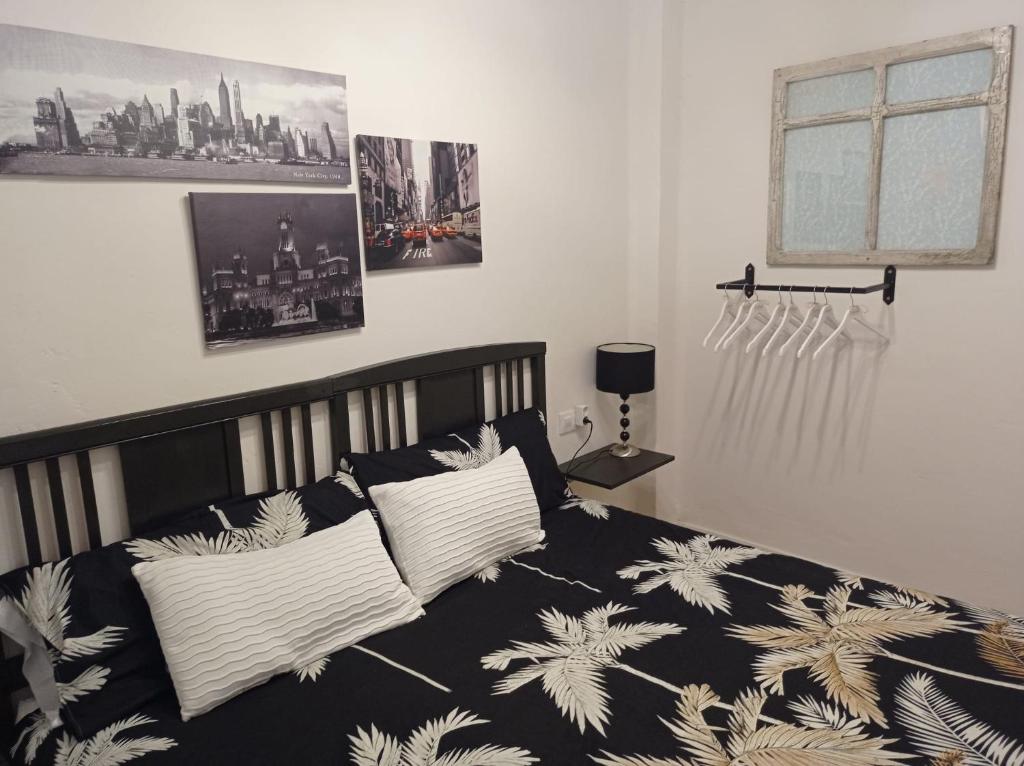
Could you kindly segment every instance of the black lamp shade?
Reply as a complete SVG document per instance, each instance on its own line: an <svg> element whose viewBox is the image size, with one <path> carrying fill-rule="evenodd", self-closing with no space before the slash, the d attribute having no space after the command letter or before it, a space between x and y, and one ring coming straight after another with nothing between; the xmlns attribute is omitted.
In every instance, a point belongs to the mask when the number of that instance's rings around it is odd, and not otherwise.
<svg viewBox="0 0 1024 766"><path fill-rule="evenodd" d="M655 346L639 343L618 342L605 344L597 347L596 374L596 386L598 390L609 393L622 394L638 394L654 390L655 370Z"/></svg>

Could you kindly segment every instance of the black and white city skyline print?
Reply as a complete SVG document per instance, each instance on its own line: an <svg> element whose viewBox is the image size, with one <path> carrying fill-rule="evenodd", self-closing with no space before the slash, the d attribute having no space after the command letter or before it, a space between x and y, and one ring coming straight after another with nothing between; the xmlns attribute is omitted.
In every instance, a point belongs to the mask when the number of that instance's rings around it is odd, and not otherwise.
<svg viewBox="0 0 1024 766"><path fill-rule="evenodd" d="M481 214L477 144L419 140L390 137L358 135L354 152L359 164L362 223L367 271L479 263L482 259Z"/></svg>
<svg viewBox="0 0 1024 766"><path fill-rule="evenodd" d="M26 27L0 24L0 173L269 181L345 185L351 183L346 77Z"/></svg>
<svg viewBox="0 0 1024 766"><path fill-rule="evenodd" d="M206 344L210 349L253 341L364 327L363 291L359 252L359 221L355 194L263 193L189 193L199 281L199 291Z"/></svg>

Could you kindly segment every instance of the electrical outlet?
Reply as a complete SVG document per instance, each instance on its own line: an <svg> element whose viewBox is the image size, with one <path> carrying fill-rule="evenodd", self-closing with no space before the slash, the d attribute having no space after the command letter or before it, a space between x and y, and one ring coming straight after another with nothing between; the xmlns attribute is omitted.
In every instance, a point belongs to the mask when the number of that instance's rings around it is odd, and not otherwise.
<svg viewBox="0 0 1024 766"><path fill-rule="evenodd" d="M584 424L584 420L589 416L589 407L585 404L577 404L574 409L574 423L576 427L582 427Z"/></svg>
<svg viewBox="0 0 1024 766"><path fill-rule="evenodd" d="M558 413L558 434L563 435L572 432L575 428L575 414L573 410L566 410Z"/></svg>

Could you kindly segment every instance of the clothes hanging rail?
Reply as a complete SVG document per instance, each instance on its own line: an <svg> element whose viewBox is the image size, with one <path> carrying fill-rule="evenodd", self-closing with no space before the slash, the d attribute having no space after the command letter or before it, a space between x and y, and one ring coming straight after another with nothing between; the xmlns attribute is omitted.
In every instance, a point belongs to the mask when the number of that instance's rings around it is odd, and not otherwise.
<svg viewBox="0 0 1024 766"><path fill-rule="evenodd" d="M755 267L748 263L745 270L744 278L716 284L716 289L727 290L735 290L742 289L747 297L752 297L755 291L760 291L768 293L777 292L801 292L857 295L881 292L884 303L893 304L895 296L896 266L890 265L885 267L884 272L883 282L865 287L842 287L823 285L813 285L781 284L773 285L757 283L755 279Z"/></svg>

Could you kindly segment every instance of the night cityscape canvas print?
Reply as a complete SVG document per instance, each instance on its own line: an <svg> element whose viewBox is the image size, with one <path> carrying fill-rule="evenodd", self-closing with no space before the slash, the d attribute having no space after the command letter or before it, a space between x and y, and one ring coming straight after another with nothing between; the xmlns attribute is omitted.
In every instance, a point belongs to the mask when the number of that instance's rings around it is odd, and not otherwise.
<svg viewBox="0 0 1024 766"><path fill-rule="evenodd" d="M482 262L481 216L477 144L359 135L356 139L356 155L359 161L361 205L367 271L400 268L436 266Z"/></svg>
<svg viewBox="0 0 1024 766"><path fill-rule="evenodd" d="M347 185L351 182L345 77L25 27L0 24L0 173L93 176L128 176L315 183Z"/></svg>
<svg viewBox="0 0 1024 766"><path fill-rule="evenodd" d="M212 348L245 342L363 327L364 318L359 248L359 226L355 194L190 193L190 202L198 271L202 315L207 346Z"/></svg>

